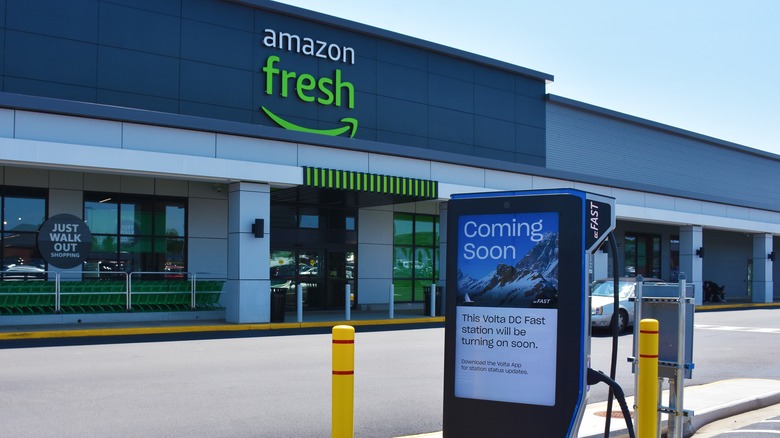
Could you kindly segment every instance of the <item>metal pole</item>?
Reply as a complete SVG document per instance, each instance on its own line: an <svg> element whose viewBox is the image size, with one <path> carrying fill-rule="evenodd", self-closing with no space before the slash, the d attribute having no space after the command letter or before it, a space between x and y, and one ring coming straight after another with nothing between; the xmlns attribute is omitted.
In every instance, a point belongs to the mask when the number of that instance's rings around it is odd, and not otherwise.
<svg viewBox="0 0 780 438"><path fill-rule="evenodd" d="M128 274L125 274L126 278L125 279L127 292L126 303L126 309L129 313L132 309L132 300L131 296L132 282L132 273Z"/></svg>
<svg viewBox="0 0 780 438"><path fill-rule="evenodd" d="M61 313L61 289L60 276L58 272L55 272L55 313Z"/></svg>
<svg viewBox="0 0 780 438"><path fill-rule="evenodd" d="M196 274L193 274L187 273L188 276L192 275L191 276L191 287L192 291L191 296L191 303L190 308L191 310L195 310L197 305L196 300L196 284L197 286L196 278Z"/></svg>
<svg viewBox="0 0 780 438"><path fill-rule="evenodd" d="M431 287L430 300L430 316L432 317L436 316L436 297L435 299L436 286L435 284L431 284L430 289Z"/></svg>
<svg viewBox="0 0 780 438"><path fill-rule="evenodd" d="M640 322L639 359L640 369L639 384L637 391L637 424L637 437L642 438L657 438L658 392L658 366L659 324L657 319L645 319Z"/></svg>
<svg viewBox="0 0 780 438"><path fill-rule="evenodd" d="M389 319L394 319L394 285L391 283L389 287Z"/></svg>
<svg viewBox="0 0 780 438"><path fill-rule="evenodd" d="M658 385L658 390L660 404L664 402L661 400L663 393L663 386L664 378L660 377L659 376L657 387ZM657 431L661 431L662 430L661 423L662 415L658 414L660 415L657 415L656 423Z"/></svg>
<svg viewBox="0 0 780 438"><path fill-rule="evenodd" d="M302 282L297 284L296 297L297 303L296 307L297 311L297 320L299 323L303 321L303 286Z"/></svg>
<svg viewBox="0 0 780 438"><path fill-rule="evenodd" d="M355 331L354 327L346 325L339 325L332 328L332 438L352 438L354 434L354 342Z"/></svg>
<svg viewBox="0 0 780 438"><path fill-rule="evenodd" d="M639 323L642 319L643 291L643 276L638 275L636 279L636 283L634 307L634 322L633 333L634 337L633 342L634 366L634 388L639 388L639 375L640 371L639 366ZM636 424L634 425L636 435L638 432ZM636 399L634 408L636 409Z"/></svg>
<svg viewBox="0 0 780 438"><path fill-rule="evenodd" d="M669 434L669 438L681 438L683 431L683 422L684 416L683 401L683 397L685 370L685 322L686 316L685 312L686 296L686 277L684 273L680 273L678 304L678 342L677 361L675 373L675 384L673 390L675 396L673 426L672 430Z"/></svg>
<svg viewBox="0 0 780 438"><path fill-rule="evenodd" d="M351 318L351 288L350 284L347 283L345 286L345 318L348 322Z"/></svg>

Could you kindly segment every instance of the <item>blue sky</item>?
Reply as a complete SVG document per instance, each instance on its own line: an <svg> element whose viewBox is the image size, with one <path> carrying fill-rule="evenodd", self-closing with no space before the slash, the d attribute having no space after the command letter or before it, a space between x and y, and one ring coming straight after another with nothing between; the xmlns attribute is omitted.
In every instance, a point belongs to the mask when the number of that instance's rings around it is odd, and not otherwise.
<svg viewBox="0 0 780 438"><path fill-rule="evenodd" d="M565 0L392 0L283 0L282 2L475 53L552 75L556 78L546 89L550 93L780 155L780 0L700 0L639 2L622 0L585 1Z"/></svg>

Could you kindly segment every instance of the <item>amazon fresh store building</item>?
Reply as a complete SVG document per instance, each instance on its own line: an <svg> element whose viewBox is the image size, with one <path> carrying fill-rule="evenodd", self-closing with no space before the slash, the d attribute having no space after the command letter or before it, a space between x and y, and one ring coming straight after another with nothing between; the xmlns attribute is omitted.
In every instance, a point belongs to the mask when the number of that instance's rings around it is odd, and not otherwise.
<svg viewBox="0 0 780 438"><path fill-rule="evenodd" d="M683 271L699 290L704 279L725 285L728 298L770 303L780 295L773 256L780 231L780 193L772 183L780 172L778 156L545 93L551 75L340 19L262 0L29 0L24 2L1 0L0 193L2 200L2 284L62 279L62 301L0 305L5 321L53 322L212 317L238 323L270 321L271 287L291 291L299 284L305 285L304 311L344 308L346 284L352 289L356 309L386 309L390 284L394 284L396 304L422 308L423 288L443 278L445 204L452 193L570 187L616 197L620 256L623 273L673 279ZM41 253L39 228L71 230L57 219L82 219L92 238L69 236L66 243L79 243L79 263L72 267ZM214 292L211 298L198 297L190 306L152 301L150 296L194 276L198 290ZM595 276L607 276L608 254L598 253L593 268ZM90 291L115 296L115 302L83 303Z"/></svg>

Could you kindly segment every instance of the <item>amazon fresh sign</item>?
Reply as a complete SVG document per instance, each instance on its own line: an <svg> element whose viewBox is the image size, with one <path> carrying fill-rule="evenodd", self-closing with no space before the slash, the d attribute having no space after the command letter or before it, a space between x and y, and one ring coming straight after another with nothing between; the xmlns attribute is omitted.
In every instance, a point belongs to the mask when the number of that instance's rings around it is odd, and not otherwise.
<svg viewBox="0 0 780 438"><path fill-rule="evenodd" d="M351 110L355 109L355 89L353 84L344 79L344 74L340 68L336 68L332 75L319 77L309 73L287 70L283 58L277 55L270 55L266 59L261 71L265 78L264 94L284 98L294 97L307 104L341 107ZM265 29L262 43L265 47L274 48L293 53L325 59L337 63L351 65L355 63L355 52L353 48L284 32L278 32L272 29ZM264 104L261 109L268 117L281 127L289 130L333 136L337 136L348 132L349 137L354 137L358 126L358 120L346 116L340 120L345 126L332 129L318 129L298 125L284 119Z"/></svg>

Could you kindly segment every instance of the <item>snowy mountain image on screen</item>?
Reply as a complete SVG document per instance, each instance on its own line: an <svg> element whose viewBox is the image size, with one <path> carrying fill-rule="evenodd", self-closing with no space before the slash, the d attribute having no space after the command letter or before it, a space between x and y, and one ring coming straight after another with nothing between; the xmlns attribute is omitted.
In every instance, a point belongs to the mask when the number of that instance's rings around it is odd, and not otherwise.
<svg viewBox="0 0 780 438"><path fill-rule="evenodd" d="M547 233L516 265L510 266L500 262L493 271L478 280L473 278L459 269L457 274L458 296L458 305L470 305L484 307L530 307L557 308L558 282L558 233Z"/></svg>

